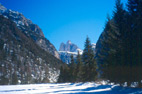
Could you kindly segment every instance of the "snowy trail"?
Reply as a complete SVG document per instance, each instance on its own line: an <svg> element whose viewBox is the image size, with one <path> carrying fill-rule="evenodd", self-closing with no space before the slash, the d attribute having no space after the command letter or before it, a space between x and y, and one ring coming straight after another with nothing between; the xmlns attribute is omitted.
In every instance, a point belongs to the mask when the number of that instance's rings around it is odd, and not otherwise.
<svg viewBox="0 0 142 94"><path fill-rule="evenodd" d="M112 85L101 85L93 83L62 83L60 84L38 84L22 85L6 85L0 86L0 94L73 94L71 93L78 94L91 94L89 93L93 94L95 93L96 94L142 94L142 89L126 88L121 87Z"/></svg>

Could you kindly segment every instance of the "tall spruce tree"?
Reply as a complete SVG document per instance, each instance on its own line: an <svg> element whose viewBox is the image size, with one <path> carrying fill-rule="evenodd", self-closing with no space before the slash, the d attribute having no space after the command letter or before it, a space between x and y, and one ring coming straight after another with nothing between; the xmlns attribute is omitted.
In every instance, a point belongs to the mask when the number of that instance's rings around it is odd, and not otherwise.
<svg viewBox="0 0 142 94"><path fill-rule="evenodd" d="M141 29L142 25L142 0L128 0L128 9L130 14L131 22L132 22L131 25L131 29L133 33L134 31L133 36L134 37L133 42L135 47L134 48L136 49L133 49L135 53L133 53L136 59L136 60L133 61L133 64L137 64L136 63L140 65L142 64L141 61L142 63L142 58L141 60L142 56L142 48L141 50L142 46L142 42L141 44L142 38L142 27Z"/></svg>
<svg viewBox="0 0 142 94"><path fill-rule="evenodd" d="M69 65L69 70L70 78L69 76L70 82L75 82L76 76L75 70L76 68L76 63L75 63L73 55L71 55L71 63Z"/></svg>
<svg viewBox="0 0 142 94"><path fill-rule="evenodd" d="M83 64L80 53L79 54L79 50L78 53L76 63L77 63L76 70L76 82L82 82L83 80L82 81L83 75Z"/></svg>
<svg viewBox="0 0 142 94"><path fill-rule="evenodd" d="M65 78L64 75L64 71L63 66L61 66L60 71L60 76L59 74L58 82L64 82L65 81L64 78Z"/></svg>
<svg viewBox="0 0 142 94"><path fill-rule="evenodd" d="M142 25L142 0L128 0L128 9L129 15L131 19L130 20L131 23L130 23L132 35L132 47L131 51L132 49L131 53L132 51L131 56L132 54L131 58L132 57L131 61L132 61L131 65L132 71L131 69L132 73L131 77L132 79L130 80L135 81L136 81L136 80L140 82L138 83L141 83L142 75L141 76L142 72L142 41L141 43L142 39L142 27L141 29Z"/></svg>
<svg viewBox="0 0 142 94"><path fill-rule="evenodd" d="M115 82L116 81L120 80L119 76L122 72L123 71L122 66L125 62L125 54L124 54L126 49L125 48L125 38L126 34L125 30L126 30L125 22L126 22L125 18L126 12L123 8L123 6L120 1L121 0L116 0L116 4L114 13L111 20L108 16L108 20L105 27L103 34L101 36L100 42L101 46L99 52L97 52L97 62L100 63L100 62L102 63L98 66L103 68L99 68L103 71L102 77L103 77ZM121 74L120 78L122 76Z"/></svg>
<svg viewBox="0 0 142 94"><path fill-rule="evenodd" d="M69 73L70 70L68 66L69 65L63 65L65 66L61 66L60 70L60 74L58 80L59 83L67 82L71 82L71 81L70 78L71 80L70 75L70 71Z"/></svg>
<svg viewBox="0 0 142 94"><path fill-rule="evenodd" d="M142 13L142 0L128 0L128 5L127 3L128 9L128 11L124 10L123 7L123 6L120 0L116 0L116 4L115 9L113 13L113 15L111 19L109 18L106 24L104 31L101 35L97 44L96 49L96 59L99 66L99 68L103 74L101 74L102 77L110 80L111 81L118 83L121 83L128 82L129 87L132 82L139 81L139 86L141 87L140 85L142 77L141 75L142 73L142 42L141 44L142 38Z"/></svg>
<svg viewBox="0 0 142 94"><path fill-rule="evenodd" d="M85 47L83 51L82 59L84 64L84 70L83 68L84 71L83 77L84 79L82 80L86 82L87 81L94 81L95 80L96 72L96 66L95 62L96 64L94 57L94 55L91 44L90 40L87 36L85 43Z"/></svg>

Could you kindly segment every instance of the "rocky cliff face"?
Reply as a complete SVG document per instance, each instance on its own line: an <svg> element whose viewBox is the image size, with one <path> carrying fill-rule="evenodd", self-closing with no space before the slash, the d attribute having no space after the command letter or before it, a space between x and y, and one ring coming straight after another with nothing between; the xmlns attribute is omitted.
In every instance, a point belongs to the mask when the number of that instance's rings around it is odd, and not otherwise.
<svg viewBox="0 0 142 94"><path fill-rule="evenodd" d="M58 52L59 52L60 58L61 60L67 64L69 64L71 61L71 55L75 56L73 57L76 58L78 50L82 56L83 50L79 49L77 45L72 43L71 43L70 39L69 41L67 41L66 45L65 43L61 43L60 46L60 48ZM95 43L92 43L92 48L95 54L96 43L95 45Z"/></svg>
<svg viewBox="0 0 142 94"><path fill-rule="evenodd" d="M76 52L78 48L77 45L76 45L72 43L71 43L70 39L69 42L68 40L66 44L62 43L61 43L59 51L63 51Z"/></svg>
<svg viewBox="0 0 142 94"><path fill-rule="evenodd" d="M60 57L60 59L67 64L69 64L71 62L71 58L70 58L72 54L74 57L74 59L77 55L78 50L80 53L81 54L82 54L82 50L78 48L79 47L75 44L71 43L70 39L69 42L68 40L66 44L62 43L61 43L59 51L58 50Z"/></svg>
<svg viewBox="0 0 142 94"><path fill-rule="evenodd" d="M0 4L0 15L2 15L6 18L10 19L11 20L15 23L16 23L16 25L25 35L29 37L33 40L34 40L36 44L38 44L41 48L55 56L57 58L59 58L59 55L57 51L54 46L50 43L50 41L45 38L43 33L42 31L36 24L32 23L32 21L24 17L25 16L20 13L15 11L13 11L11 10L6 8Z"/></svg>

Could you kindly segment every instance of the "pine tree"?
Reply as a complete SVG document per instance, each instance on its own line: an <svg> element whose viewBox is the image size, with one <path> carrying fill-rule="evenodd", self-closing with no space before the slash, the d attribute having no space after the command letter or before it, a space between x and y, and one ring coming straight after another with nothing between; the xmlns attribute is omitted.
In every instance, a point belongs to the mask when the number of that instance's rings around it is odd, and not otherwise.
<svg viewBox="0 0 142 94"><path fill-rule="evenodd" d="M83 64L80 53L79 52L78 50L77 60L76 63L77 63L76 72L76 82L82 82L83 80L82 81L83 75Z"/></svg>
<svg viewBox="0 0 142 94"><path fill-rule="evenodd" d="M58 82L64 82L64 70L62 65L60 69L60 74L58 80Z"/></svg>
<svg viewBox="0 0 142 94"><path fill-rule="evenodd" d="M60 69L60 74L58 80L59 83L67 82L71 82L72 79L71 78L70 70L68 66L69 65L63 65L65 66L61 66Z"/></svg>
<svg viewBox="0 0 142 94"><path fill-rule="evenodd" d="M99 49L99 52L97 52L97 62L100 62L99 67L103 67L101 68L100 68L103 72L103 77L115 82L116 81L120 81L124 79L126 77L123 77L124 69L126 69L125 66L129 64L128 63L126 60L128 60L127 57L130 57L125 53L129 51L129 47L127 45L128 39L127 35L128 33L127 26L128 26L126 22L127 22L126 16L129 14L123 9L123 5L120 0L116 0L115 10L114 10L112 18L108 17L108 20L105 27L103 34L102 33L100 42L101 46Z"/></svg>
<svg viewBox="0 0 142 94"><path fill-rule="evenodd" d="M124 63L125 62L126 64L125 59L126 59L124 55L126 54L124 54L126 49L124 49L126 42L125 44L126 40L125 42L126 38L126 32L127 34L126 30L127 32L126 27L126 19L125 18L126 12L123 8L123 3L122 5L121 0L116 0L115 9L113 13L114 15L113 14L113 19L115 27L117 27L117 30L114 31L117 31L119 34L119 36L117 36L119 39L117 43L118 48L119 50L118 49L116 56L117 54L116 60L117 58L117 61L119 64L120 65Z"/></svg>
<svg viewBox="0 0 142 94"><path fill-rule="evenodd" d="M130 84L135 81L140 81L140 79L142 79L141 73L142 75L142 58L142 32L142 7L142 0L128 0L128 11L127 11L123 9L123 5L120 0L116 0L115 10L111 19L109 18L106 24L104 31L101 35L98 44L97 42L96 53L96 59L99 66L99 73L103 73L101 75L102 77L110 80L111 81L118 83L123 83L127 81Z"/></svg>
<svg viewBox="0 0 142 94"><path fill-rule="evenodd" d="M118 42L117 37L119 33L116 31L117 29L115 26L114 21L109 19L108 20L108 21L105 27L104 32L103 38L101 42L102 48L99 54L99 56L97 60L100 60L100 58L103 63L99 66L104 68L102 68L103 70L103 75L101 76L105 77L110 78L112 73L110 70L111 69L116 65L116 55L115 55L117 51L116 46Z"/></svg>
<svg viewBox="0 0 142 94"><path fill-rule="evenodd" d="M76 66L73 55L71 55L71 63L69 65L69 71L70 77L69 78L71 82L75 82L76 77L76 73L75 72Z"/></svg>
<svg viewBox="0 0 142 94"><path fill-rule="evenodd" d="M18 78L16 73L15 71L12 75L12 84L16 85L17 83L18 85Z"/></svg>
<svg viewBox="0 0 142 94"><path fill-rule="evenodd" d="M86 82L87 81L94 81L95 79L94 75L92 75L93 73L94 72L95 75L96 73L96 69L95 67L95 71L93 71L92 71L94 67L96 64L95 65L94 55L91 44L90 40L87 36L85 43L85 47L83 51L82 59L84 64L84 70L83 68L84 72L83 77L84 79L82 80Z"/></svg>
<svg viewBox="0 0 142 94"><path fill-rule="evenodd" d="M132 51L131 55L132 59L131 62L132 60L131 68L132 66L132 71L131 69L133 76L132 74L133 78L132 76L133 79L130 79L133 81L138 80L136 81L141 81L142 77L141 75L142 71L141 73L142 69L141 71L142 67L141 69L142 65L142 41L141 43L142 39L142 27L141 29L142 25L142 0L128 0L128 9L129 15L131 19L130 20L131 23L129 25L131 26L132 38L132 46L131 53Z"/></svg>

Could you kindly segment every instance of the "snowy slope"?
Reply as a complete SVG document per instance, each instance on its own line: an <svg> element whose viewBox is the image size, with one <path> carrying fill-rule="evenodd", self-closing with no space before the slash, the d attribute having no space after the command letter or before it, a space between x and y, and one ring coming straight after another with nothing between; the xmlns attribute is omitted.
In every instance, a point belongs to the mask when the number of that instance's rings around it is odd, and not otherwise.
<svg viewBox="0 0 142 94"><path fill-rule="evenodd" d="M85 94L83 93L87 94L91 94L89 93L93 94L95 93L96 94L142 94L142 89L128 88L124 88L119 86L113 85L101 85L93 83L63 83L59 84L38 84L22 85L11 85L0 86L0 94Z"/></svg>

